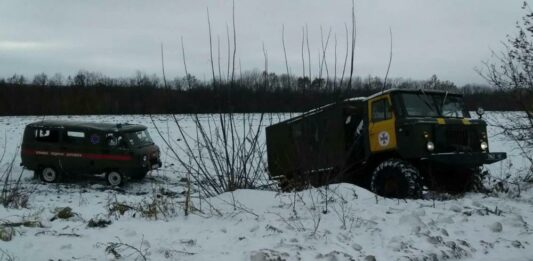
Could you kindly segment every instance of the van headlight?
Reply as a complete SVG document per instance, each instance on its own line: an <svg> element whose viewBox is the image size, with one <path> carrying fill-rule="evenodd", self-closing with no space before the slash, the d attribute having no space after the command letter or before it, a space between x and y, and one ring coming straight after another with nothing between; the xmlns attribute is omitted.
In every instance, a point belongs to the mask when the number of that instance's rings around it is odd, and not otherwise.
<svg viewBox="0 0 533 261"><path fill-rule="evenodd" d="M432 141L428 141L426 145L427 150L431 152L434 151L435 147L433 142Z"/></svg>
<svg viewBox="0 0 533 261"><path fill-rule="evenodd" d="M488 149L488 145L487 142L484 141L480 143L480 146L481 150L486 151Z"/></svg>

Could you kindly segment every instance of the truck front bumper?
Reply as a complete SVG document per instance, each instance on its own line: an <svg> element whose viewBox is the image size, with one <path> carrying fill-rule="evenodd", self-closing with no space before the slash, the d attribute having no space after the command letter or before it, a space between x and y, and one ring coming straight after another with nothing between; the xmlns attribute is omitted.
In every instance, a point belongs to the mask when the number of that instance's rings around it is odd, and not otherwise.
<svg viewBox="0 0 533 261"><path fill-rule="evenodd" d="M479 166L485 164L489 164L503 160L507 158L506 152L494 152L490 153L474 152L455 152L453 153L437 153L431 154L426 158L431 162L447 165L458 166L470 167L474 167Z"/></svg>

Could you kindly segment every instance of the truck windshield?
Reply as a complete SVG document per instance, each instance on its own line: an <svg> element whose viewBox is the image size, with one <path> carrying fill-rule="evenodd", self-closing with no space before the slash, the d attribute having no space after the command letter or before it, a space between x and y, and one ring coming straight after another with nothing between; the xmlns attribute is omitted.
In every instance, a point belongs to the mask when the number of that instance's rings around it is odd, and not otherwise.
<svg viewBox="0 0 533 261"><path fill-rule="evenodd" d="M443 93L425 93L421 91L416 93L404 93L400 94L404 108L404 111L407 116L432 117L451 117L458 118L467 117L469 116L464 114L462 97Z"/></svg>
<svg viewBox="0 0 533 261"><path fill-rule="evenodd" d="M153 142L147 130L142 130L144 131L128 132L127 132L123 134L127 141L133 146L138 146L149 145L153 144Z"/></svg>

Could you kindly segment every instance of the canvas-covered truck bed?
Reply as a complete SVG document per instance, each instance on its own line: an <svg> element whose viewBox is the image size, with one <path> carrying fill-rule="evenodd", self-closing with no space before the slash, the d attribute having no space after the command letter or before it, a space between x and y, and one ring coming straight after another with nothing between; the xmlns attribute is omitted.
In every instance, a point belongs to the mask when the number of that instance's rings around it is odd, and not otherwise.
<svg viewBox="0 0 533 261"><path fill-rule="evenodd" d="M277 123L266 128L266 136L269 172L271 178L276 179L291 178L295 175L302 175L304 179L316 175L324 175L324 173L332 173L342 167L346 162L348 148L352 145L353 137L357 125L363 119L364 101L357 99L354 99L326 105L290 119Z"/></svg>

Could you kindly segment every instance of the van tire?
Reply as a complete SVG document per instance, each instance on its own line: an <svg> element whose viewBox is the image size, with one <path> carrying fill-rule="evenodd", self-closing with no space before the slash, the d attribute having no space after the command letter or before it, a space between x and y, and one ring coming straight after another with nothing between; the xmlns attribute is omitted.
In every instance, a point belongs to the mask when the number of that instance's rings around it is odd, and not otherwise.
<svg viewBox="0 0 533 261"><path fill-rule="evenodd" d="M59 179L59 174L57 170L51 167L43 167L37 172L40 174L38 174L41 181L48 183L54 183L58 181Z"/></svg>
<svg viewBox="0 0 533 261"><path fill-rule="evenodd" d="M370 185L373 192L381 196L395 198L421 198L422 194L422 182L420 174L417 168L408 162L397 159L389 159L380 163L373 172Z"/></svg>
<svg viewBox="0 0 533 261"><path fill-rule="evenodd" d="M110 186L120 186L124 184L124 177L121 172L115 171L109 171L111 172L107 172L105 177L107 182Z"/></svg>

